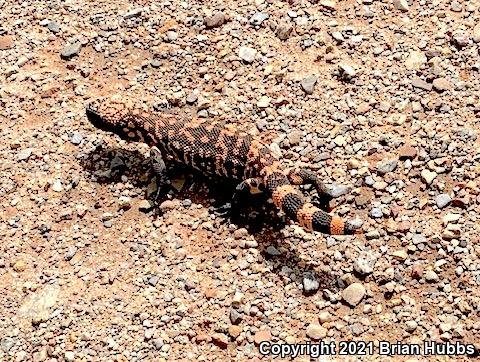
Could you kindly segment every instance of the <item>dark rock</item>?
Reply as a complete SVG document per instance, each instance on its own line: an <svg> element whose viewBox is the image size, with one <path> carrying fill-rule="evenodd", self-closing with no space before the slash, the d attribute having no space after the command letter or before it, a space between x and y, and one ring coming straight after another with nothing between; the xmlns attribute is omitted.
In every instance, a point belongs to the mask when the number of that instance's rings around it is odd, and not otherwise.
<svg viewBox="0 0 480 362"><path fill-rule="evenodd" d="M136 8L129 11L123 15L124 20L125 19L129 19L137 17L141 15L142 13L142 8Z"/></svg>
<svg viewBox="0 0 480 362"><path fill-rule="evenodd" d="M281 253L278 249L271 245L267 247L266 252L268 255L272 256L276 256L281 255Z"/></svg>

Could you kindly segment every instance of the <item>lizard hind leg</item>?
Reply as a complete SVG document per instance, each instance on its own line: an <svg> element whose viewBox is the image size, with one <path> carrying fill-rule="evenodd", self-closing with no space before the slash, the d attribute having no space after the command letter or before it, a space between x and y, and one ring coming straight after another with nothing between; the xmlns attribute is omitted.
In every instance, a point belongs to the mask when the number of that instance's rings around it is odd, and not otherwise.
<svg viewBox="0 0 480 362"><path fill-rule="evenodd" d="M291 170L287 175L289 180L292 184L299 185L304 185L309 184L314 186L317 192L319 197L319 201L318 203L321 209L328 211L330 211L329 206L330 202L333 198L329 191L328 187L321 181L315 173L306 169L301 168Z"/></svg>

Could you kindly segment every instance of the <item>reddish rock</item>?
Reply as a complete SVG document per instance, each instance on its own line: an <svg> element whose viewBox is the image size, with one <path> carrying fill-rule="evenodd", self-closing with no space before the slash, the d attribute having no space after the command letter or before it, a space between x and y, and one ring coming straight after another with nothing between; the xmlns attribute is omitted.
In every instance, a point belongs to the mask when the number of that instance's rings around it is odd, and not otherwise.
<svg viewBox="0 0 480 362"><path fill-rule="evenodd" d="M209 288L205 291L205 295L207 299L215 298L217 296L218 290L214 288Z"/></svg>
<svg viewBox="0 0 480 362"><path fill-rule="evenodd" d="M414 263L412 268L412 272L411 274L412 278L416 279L420 279L422 277L423 273L423 266L419 263Z"/></svg>
<svg viewBox="0 0 480 362"><path fill-rule="evenodd" d="M215 15L208 17L205 20L205 25L207 29L215 28L220 26L224 24L226 19L225 20L225 15L222 13L216 13Z"/></svg>
<svg viewBox="0 0 480 362"><path fill-rule="evenodd" d="M214 344L223 349L226 349L228 346L228 338L225 334L221 333L214 333L212 336L212 340Z"/></svg>
<svg viewBox="0 0 480 362"><path fill-rule="evenodd" d="M404 233L408 232L410 229L410 222L406 221L402 221L397 224L397 232Z"/></svg>
<svg viewBox="0 0 480 362"><path fill-rule="evenodd" d="M369 204L374 198L374 193L367 188L363 187L360 190L360 194L355 198L355 202L357 206L364 206Z"/></svg>
<svg viewBox="0 0 480 362"><path fill-rule="evenodd" d="M451 83L446 79L444 78L438 78L433 81L433 87L436 91L441 92L446 91L451 89L452 87Z"/></svg>
<svg viewBox="0 0 480 362"><path fill-rule="evenodd" d="M4 35L6 36L0 36L0 50L6 50L12 48L14 45L14 41L12 36Z"/></svg>
<svg viewBox="0 0 480 362"><path fill-rule="evenodd" d="M451 205L456 207L465 208L468 206L470 200L468 196L466 196L462 198L454 198L451 203Z"/></svg>
<svg viewBox="0 0 480 362"><path fill-rule="evenodd" d="M198 343L204 342L209 340L210 338L207 334L203 333L199 333L199 335L198 333L195 339L197 344Z"/></svg>
<svg viewBox="0 0 480 362"><path fill-rule="evenodd" d="M241 333L243 329L241 326L235 325L231 325L228 330L230 336L236 339Z"/></svg>
<svg viewBox="0 0 480 362"><path fill-rule="evenodd" d="M399 158L402 160L410 159L414 159L417 155L417 149L409 145L405 145L399 149Z"/></svg>
<svg viewBox="0 0 480 362"><path fill-rule="evenodd" d="M257 331L254 337L254 341L256 345L258 345L262 342L265 341L269 341L271 338L271 334L269 330L261 330Z"/></svg>

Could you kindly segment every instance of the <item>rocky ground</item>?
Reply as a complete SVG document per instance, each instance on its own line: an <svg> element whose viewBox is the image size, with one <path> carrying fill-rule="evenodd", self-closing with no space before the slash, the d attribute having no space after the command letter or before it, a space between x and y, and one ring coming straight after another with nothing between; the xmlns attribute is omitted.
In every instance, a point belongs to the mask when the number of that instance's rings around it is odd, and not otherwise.
<svg viewBox="0 0 480 362"><path fill-rule="evenodd" d="M480 349L480 200L479 189L480 5L479 1L336 0L187 1L5 1L0 11L0 311L0 361L254 360L261 358L257 345L264 340L281 343L354 340L418 343L429 341L473 343ZM314 170L337 190L335 214L363 219L363 236L334 237L308 232L261 207L243 223L216 216L211 206L222 202L218 182L195 175L172 178L179 192L152 210L151 195L155 188L146 145L125 144L115 136L94 129L85 118L84 106L91 98L114 93L127 94L157 110L231 122L269 143L287 166L302 165ZM409 361L445 360L449 357L409 357ZM377 354L361 360L388 360Z"/></svg>

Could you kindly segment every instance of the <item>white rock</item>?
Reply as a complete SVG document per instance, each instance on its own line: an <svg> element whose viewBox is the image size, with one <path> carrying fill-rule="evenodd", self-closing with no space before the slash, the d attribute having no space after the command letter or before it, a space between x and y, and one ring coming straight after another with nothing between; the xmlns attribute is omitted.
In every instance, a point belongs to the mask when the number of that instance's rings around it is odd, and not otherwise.
<svg viewBox="0 0 480 362"><path fill-rule="evenodd" d="M75 353L72 351L66 351L64 355L65 359L65 360L69 362L74 361L75 357Z"/></svg>
<svg viewBox="0 0 480 362"><path fill-rule="evenodd" d="M476 25L473 30L473 38L474 42L480 42L480 23Z"/></svg>
<svg viewBox="0 0 480 362"><path fill-rule="evenodd" d="M336 6L336 1L330 0L321 0L320 3L320 5L330 10L335 10Z"/></svg>
<svg viewBox="0 0 480 362"><path fill-rule="evenodd" d="M57 181L56 179L52 186L52 190L56 192L61 192L63 190L63 186L62 185L61 180L57 179Z"/></svg>
<svg viewBox="0 0 480 362"><path fill-rule="evenodd" d="M271 99L267 96L263 96L258 100L257 105L257 107L260 108L267 108L269 106Z"/></svg>
<svg viewBox="0 0 480 362"><path fill-rule="evenodd" d="M239 52L238 54L241 59L248 63L252 63L254 60L257 52L255 49L248 47L240 47Z"/></svg>
<svg viewBox="0 0 480 362"><path fill-rule="evenodd" d="M319 340L325 338L327 334L327 329L318 324L312 323L307 328L306 335L310 338L315 340Z"/></svg>
<svg viewBox="0 0 480 362"><path fill-rule="evenodd" d="M405 12L409 10L409 5L407 0L394 0L393 3L396 9L403 11L405 11Z"/></svg>
<svg viewBox="0 0 480 362"><path fill-rule="evenodd" d="M458 221L461 217L461 215L459 214L447 213L442 219L442 220L445 225L450 223L454 223Z"/></svg>
<svg viewBox="0 0 480 362"><path fill-rule="evenodd" d="M408 256L406 251L403 249L399 250L397 250L393 252L392 251L392 256L397 259L399 260L403 260L407 259Z"/></svg>
<svg viewBox="0 0 480 362"><path fill-rule="evenodd" d="M407 69L418 69L419 67L427 62L427 58L423 52L419 51L411 51L405 61L405 65Z"/></svg>
<svg viewBox="0 0 480 362"><path fill-rule="evenodd" d="M430 185L437 176L437 173L426 169L424 169L423 171L422 169L421 176L422 180L427 184Z"/></svg>
<svg viewBox="0 0 480 362"><path fill-rule="evenodd" d="M439 280L437 273L436 273L432 270L427 270L424 276L426 281L431 282L435 282Z"/></svg>

